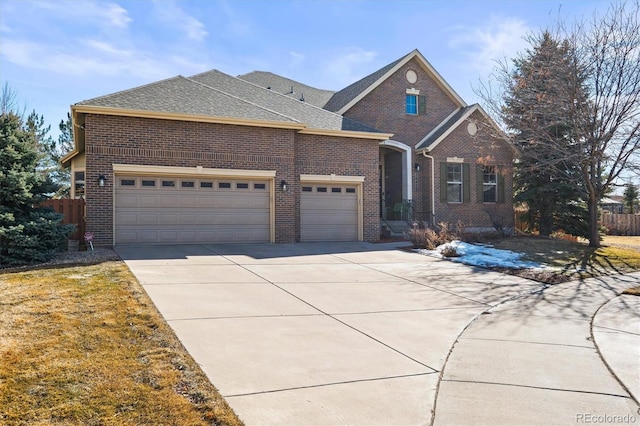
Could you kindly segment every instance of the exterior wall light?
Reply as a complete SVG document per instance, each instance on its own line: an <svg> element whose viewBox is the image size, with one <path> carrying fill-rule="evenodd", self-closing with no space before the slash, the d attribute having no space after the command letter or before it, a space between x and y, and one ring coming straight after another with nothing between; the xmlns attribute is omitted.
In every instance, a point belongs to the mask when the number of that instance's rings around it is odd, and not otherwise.
<svg viewBox="0 0 640 426"><path fill-rule="evenodd" d="M104 175L99 175L98 179L98 183L100 187L104 187L105 185L106 179Z"/></svg>
<svg viewBox="0 0 640 426"><path fill-rule="evenodd" d="M420 171L420 167L421 168L419 163L415 163L414 166L415 171L418 172Z"/></svg>
<svg viewBox="0 0 640 426"><path fill-rule="evenodd" d="M287 191L287 182L285 180L281 180L280 185L282 191L285 192Z"/></svg>

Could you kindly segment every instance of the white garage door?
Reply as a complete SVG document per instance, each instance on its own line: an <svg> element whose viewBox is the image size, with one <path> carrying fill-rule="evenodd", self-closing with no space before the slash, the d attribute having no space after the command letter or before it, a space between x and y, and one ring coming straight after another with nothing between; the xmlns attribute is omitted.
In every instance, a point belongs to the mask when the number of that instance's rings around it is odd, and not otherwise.
<svg viewBox="0 0 640 426"><path fill-rule="evenodd" d="M270 224L269 181L232 179L202 179L178 177L151 177L118 175L116 181L115 204L115 239L117 245L128 244L162 244L222 242L270 242Z"/></svg>
<svg viewBox="0 0 640 426"><path fill-rule="evenodd" d="M352 185L303 184L301 195L301 241L353 241L358 240L358 215L356 186Z"/></svg>

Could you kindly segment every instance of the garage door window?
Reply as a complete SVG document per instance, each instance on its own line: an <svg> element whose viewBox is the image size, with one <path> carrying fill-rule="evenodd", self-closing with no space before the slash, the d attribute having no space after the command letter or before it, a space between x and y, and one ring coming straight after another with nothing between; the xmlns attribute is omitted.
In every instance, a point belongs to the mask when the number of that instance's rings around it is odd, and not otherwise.
<svg viewBox="0 0 640 426"><path fill-rule="evenodd" d="M191 189L195 188L195 182L193 181L182 181L181 183L181 187L184 188Z"/></svg>
<svg viewBox="0 0 640 426"><path fill-rule="evenodd" d="M346 188L346 192L349 193L355 193L356 191L356 189L354 188Z"/></svg>
<svg viewBox="0 0 640 426"><path fill-rule="evenodd" d="M129 186L127 187L135 186L135 179L121 179L120 181L120 185L123 186Z"/></svg>
<svg viewBox="0 0 640 426"><path fill-rule="evenodd" d="M332 193L340 193L342 192L342 188L338 187L334 187L333 189L332 187Z"/></svg>
<svg viewBox="0 0 640 426"><path fill-rule="evenodd" d="M223 189L231 189L231 183L229 182L219 182L218 184L218 188Z"/></svg>
<svg viewBox="0 0 640 426"><path fill-rule="evenodd" d="M266 189L266 184L262 183L255 183L253 187L254 187L254 189L262 190Z"/></svg>
<svg viewBox="0 0 640 426"><path fill-rule="evenodd" d="M201 181L200 184L200 188L213 188L213 182L205 181Z"/></svg>
<svg viewBox="0 0 640 426"><path fill-rule="evenodd" d="M236 188L239 189L249 189L249 184L247 183L236 183Z"/></svg>
<svg viewBox="0 0 640 426"><path fill-rule="evenodd" d="M175 181L173 180L163 180L162 183L162 187L168 188L172 188L175 187Z"/></svg>
<svg viewBox="0 0 640 426"><path fill-rule="evenodd" d="M325 187L317 187L316 192L321 193L325 193L327 192L327 188Z"/></svg>
<svg viewBox="0 0 640 426"><path fill-rule="evenodd" d="M141 182L141 186L144 187L155 187L156 185L156 181L154 180L142 180Z"/></svg>

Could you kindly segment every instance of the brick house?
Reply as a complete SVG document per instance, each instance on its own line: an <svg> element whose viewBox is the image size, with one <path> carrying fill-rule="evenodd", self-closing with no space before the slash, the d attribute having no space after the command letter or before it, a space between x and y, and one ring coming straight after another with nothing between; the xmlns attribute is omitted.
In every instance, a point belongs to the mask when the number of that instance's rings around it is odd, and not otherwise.
<svg viewBox="0 0 640 426"><path fill-rule="evenodd" d="M513 226L511 167L514 153L503 139L496 136L496 127L479 105L467 106L418 51L414 51L338 92L317 89L268 72L254 72L236 77L214 70L190 77L176 77L78 103L72 106L76 148L62 160L72 171L72 195L86 197L86 229L95 233L96 245L227 242L281 242L339 240L378 241L382 224L396 220L419 220L429 223L462 221L469 229L491 228L497 219L506 227Z"/></svg>

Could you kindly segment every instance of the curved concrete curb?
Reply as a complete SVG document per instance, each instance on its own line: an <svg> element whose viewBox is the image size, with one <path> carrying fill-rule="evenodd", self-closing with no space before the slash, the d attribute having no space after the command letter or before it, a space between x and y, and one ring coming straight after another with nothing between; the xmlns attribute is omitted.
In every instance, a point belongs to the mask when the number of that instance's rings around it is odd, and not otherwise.
<svg viewBox="0 0 640 426"><path fill-rule="evenodd" d="M595 314L592 324L592 335L597 348L608 367L634 399L637 404L640 399L640 297L631 295L621 295L610 300L601 306Z"/></svg>
<svg viewBox="0 0 640 426"><path fill-rule="evenodd" d="M627 390L615 378L604 363L592 338L592 319L601 306L627 288L640 284L640 274L624 276L614 276L564 283L499 305L480 316L467 327L455 344L443 370L435 405L434 424L542 424L546 425L601 422L600 419L615 419L631 416L637 421L640 407ZM622 381L629 381L640 370L632 365L633 349L628 345L638 344L628 337L640 338L640 334L629 333L620 324L616 315L628 302L624 299L623 307L613 304L602 311L594 327L595 333L603 344L603 351L614 366L614 370L629 373ZM637 327L638 317L633 318L633 311L627 310L629 328ZM625 341L613 340L624 336ZM621 344L612 350L610 346Z"/></svg>

